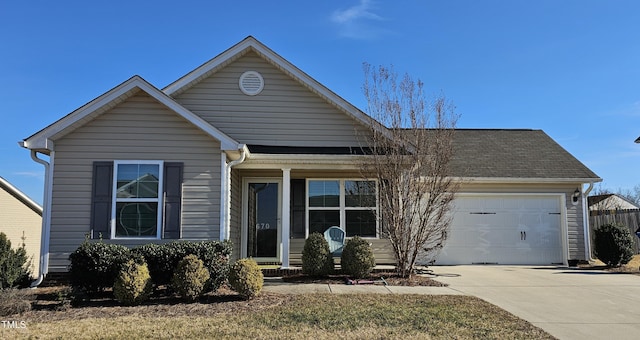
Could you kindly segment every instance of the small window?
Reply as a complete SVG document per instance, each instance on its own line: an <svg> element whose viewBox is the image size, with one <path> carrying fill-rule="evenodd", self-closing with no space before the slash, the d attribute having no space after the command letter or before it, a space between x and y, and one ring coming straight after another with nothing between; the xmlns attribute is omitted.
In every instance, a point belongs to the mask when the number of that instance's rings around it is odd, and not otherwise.
<svg viewBox="0 0 640 340"><path fill-rule="evenodd" d="M160 233L162 204L161 200L162 184L162 161L115 161L114 166L114 193L112 213L112 236L116 238L159 238Z"/></svg>
<svg viewBox="0 0 640 340"><path fill-rule="evenodd" d="M376 216L377 212L377 186L375 181L353 180L308 180L307 200L308 234L315 232L322 233L332 226L338 226L345 230L347 237L359 236L373 238L377 237L378 224Z"/></svg>

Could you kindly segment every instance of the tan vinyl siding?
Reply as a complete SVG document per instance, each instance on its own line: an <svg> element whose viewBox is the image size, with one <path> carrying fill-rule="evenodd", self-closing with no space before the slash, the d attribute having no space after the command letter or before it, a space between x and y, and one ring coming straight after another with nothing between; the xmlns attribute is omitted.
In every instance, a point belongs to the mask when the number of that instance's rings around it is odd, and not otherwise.
<svg viewBox="0 0 640 340"><path fill-rule="evenodd" d="M238 170L232 170L231 175L231 198L230 231L230 240L233 245L232 261L240 258L242 244L241 243L241 225L242 203L241 194L242 196L242 181Z"/></svg>
<svg viewBox="0 0 640 340"><path fill-rule="evenodd" d="M395 265L395 256L389 240L385 239L366 239L371 245L374 254L376 265ZM290 264L294 266L302 266L302 252L305 240L301 239L292 239L290 242ZM339 258L336 258L336 263L339 263Z"/></svg>
<svg viewBox="0 0 640 340"><path fill-rule="evenodd" d="M175 98L181 104L241 143L261 145L284 146L360 146L355 131L355 121L347 115L254 53L251 52L200 82ZM239 88L238 81L242 73L250 70L260 72L264 79L264 90L256 96L246 96Z"/></svg>
<svg viewBox="0 0 640 340"><path fill-rule="evenodd" d="M24 245L32 265L30 269L33 277L37 276L39 271L42 219L41 215L37 213L0 186L0 232L3 232L11 242L12 248L15 249L22 245L24 235Z"/></svg>
<svg viewBox="0 0 640 340"><path fill-rule="evenodd" d="M91 210L92 167L93 161L134 160L161 160L167 162L184 162L184 172L182 206L182 239L219 239L220 176L220 144L185 120L147 95L139 94L132 97L55 142L51 235L51 258L50 271L66 271L68 254L76 248L90 231L89 221ZM111 241L133 246L151 241Z"/></svg>

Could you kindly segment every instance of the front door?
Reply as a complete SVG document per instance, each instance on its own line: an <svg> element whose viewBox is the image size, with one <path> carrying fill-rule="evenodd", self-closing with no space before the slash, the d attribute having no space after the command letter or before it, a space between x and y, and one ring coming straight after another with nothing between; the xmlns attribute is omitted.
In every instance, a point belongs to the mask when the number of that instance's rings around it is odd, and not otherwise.
<svg viewBox="0 0 640 340"><path fill-rule="evenodd" d="M245 254L246 257L251 257L259 261L279 261L281 237L280 232L280 205L280 194L281 188L280 181L273 179L251 179L245 181L245 215L243 220L245 221L243 237Z"/></svg>

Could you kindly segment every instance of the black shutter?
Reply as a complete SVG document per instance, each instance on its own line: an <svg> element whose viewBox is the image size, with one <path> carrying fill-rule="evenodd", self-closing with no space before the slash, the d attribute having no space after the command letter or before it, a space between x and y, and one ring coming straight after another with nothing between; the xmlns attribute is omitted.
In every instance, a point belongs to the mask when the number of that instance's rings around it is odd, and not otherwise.
<svg viewBox="0 0 640 340"><path fill-rule="evenodd" d="M162 238L169 239L176 239L180 238L181 224L181 200L183 176L183 163L171 162L166 162L164 165L164 180L163 184L164 192L164 217L163 221L164 225L164 229Z"/></svg>
<svg viewBox="0 0 640 340"><path fill-rule="evenodd" d="M306 208L305 181L304 179L291 179L290 185L291 189L290 195L291 205L291 222L290 237L296 239L305 239L305 229L306 223L305 212Z"/></svg>
<svg viewBox="0 0 640 340"><path fill-rule="evenodd" d="M109 239L111 233L110 226L112 202L113 168L113 162L93 162L92 194L91 217L92 238L97 239Z"/></svg>

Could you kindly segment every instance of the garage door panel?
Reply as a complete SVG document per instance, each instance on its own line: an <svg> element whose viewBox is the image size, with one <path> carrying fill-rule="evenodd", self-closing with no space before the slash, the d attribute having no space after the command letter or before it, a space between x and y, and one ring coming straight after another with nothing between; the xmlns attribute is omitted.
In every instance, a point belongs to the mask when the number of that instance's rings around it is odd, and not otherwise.
<svg viewBox="0 0 640 340"><path fill-rule="evenodd" d="M504 264L547 264L563 262L563 254L560 207L561 201L558 196L520 195L489 195L481 196L458 197L454 203L454 215L449 239L436 263L445 264L495 263Z"/></svg>

